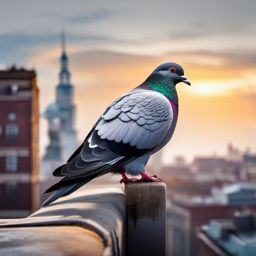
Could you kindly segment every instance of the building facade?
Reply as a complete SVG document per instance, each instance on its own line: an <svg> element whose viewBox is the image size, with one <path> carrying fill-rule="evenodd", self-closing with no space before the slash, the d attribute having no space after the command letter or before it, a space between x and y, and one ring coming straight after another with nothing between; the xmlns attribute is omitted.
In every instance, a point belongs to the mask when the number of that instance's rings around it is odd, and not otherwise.
<svg viewBox="0 0 256 256"><path fill-rule="evenodd" d="M39 120L39 91L37 85L35 71L31 70L19 69L12 67L12 68L0 71L0 217L24 217L39 207L39 146L38 142Z"/></svg>

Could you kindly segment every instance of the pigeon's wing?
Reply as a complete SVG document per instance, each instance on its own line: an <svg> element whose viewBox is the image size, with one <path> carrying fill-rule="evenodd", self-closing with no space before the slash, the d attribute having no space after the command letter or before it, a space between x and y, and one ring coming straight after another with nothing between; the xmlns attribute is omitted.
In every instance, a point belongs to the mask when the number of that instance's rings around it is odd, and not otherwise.
<svg viewBox="0 0 256 256"><path fill-rule="evenodd" d="M98 120L94 126L88 134L81 145L75 150L75 152L71 155L67 161L68 162L69 162L77 156L80 152L86 142L90 137L98 123L101 121L102 117L98 119ZM108 112L110 108L124 97L127 95L123 95L125 96L122 96L118 98L107 108L103 114L103 115ZM61 165L60 168L62 167Z"/></svg>
<svg viewBox="0 0 256 256"><path fill-rule="evenodd" d="M173 119L173 112L170 104L166 97L157 92L146 90L137 90L124 96L112 104L98 121L78 153L71 158L62 168L55 172L55 176L64 176L68 179L87 177L98 173L99 175L113 170L113 168L118 168L132 159L151 151L163 142L172 123Z"/></svg>
<svg viewBox="0 0 256 256"><path fill-rule="evenodd" d="M149 150L157 146L162 142L166 135L166 134L170 127L173 119L173 112L170 104L166 97L159 93L154 91L147 91L143 90L143 91L127 96L112 106L95 128L101 139L105 140L113 141L117 143L128 144L142 150Z"/></svg>

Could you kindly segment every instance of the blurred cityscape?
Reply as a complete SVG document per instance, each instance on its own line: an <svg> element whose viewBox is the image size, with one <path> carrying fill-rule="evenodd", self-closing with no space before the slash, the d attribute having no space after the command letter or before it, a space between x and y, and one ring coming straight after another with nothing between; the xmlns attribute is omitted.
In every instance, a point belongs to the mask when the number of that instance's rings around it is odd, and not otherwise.
<svg viewBox="0 0 256 256"><path fill-rule="evenodd" d="M226 154L220 155L207 155L197 156L191 161L186 161L184 156L177 156L171 165L163 165L161 152L152 157L149 168L151 172L163 178L167 185L168 191L168 255L174 256L213 255L256 255L256 219L255 215L256 207L256 153L249 150L240 150L238 146L231 143L226 146ZM67 159L79 144L76 133L76 105L73 99L74 87L71 83L71 72L68 65L68 55L65 48L65 38L62 34L59 78L54 101L42 113L41 117L47 119L49 143L40 161L39 158L39 141L38 137L39 121L39 94L36 71L14 66L0 71L0 214L0 218L24 217L40 207L40 202L46 198L41 194L44 189L56 181L51 174L53 170ZM117 182L118 178L109 175L98 181L104 183Z"/></svg>
<svg viewBox="0 0 256 256"><path fill-rule="evenodd" d="M175 162L169 166L165 166L162 170L162 174L168 187L168 245L169 255L177 256L183 255L253 255L256 253L255 241L255 221L254 213L256 209L256 154L241 151L229 143L226 155L220 156L199 156L194 158L192 162L186 162L183 157L177 157Z"/></svg>

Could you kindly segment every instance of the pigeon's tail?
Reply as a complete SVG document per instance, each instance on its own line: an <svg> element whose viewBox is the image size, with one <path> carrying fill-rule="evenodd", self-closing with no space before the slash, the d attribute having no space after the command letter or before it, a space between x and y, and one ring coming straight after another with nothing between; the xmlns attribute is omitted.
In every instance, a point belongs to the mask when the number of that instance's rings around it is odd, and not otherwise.
<svg viewBox="0 0 256 256"><path fill-rule="evenodd" d="M47 206L54 201L61 197L66 196L78 189L85 184L89 182L93 179L94 179L96 175L95 176L91 176L86 179L76 180L67 180L69 181L62 180L55 184L44 192L45 193L53 192L46 200L42 205L41 207L43 207Z"/></svg>
<svg viewBox="0 0 256 256"><path fill-rule="evenodd" d="M47 206L54 201L61 197L69 195L71 193L76 190L83 185L84 185L84 182L80 181L74 183L70 183L61 187L56 191L51 194L42 205L42 207Z"/></svg>

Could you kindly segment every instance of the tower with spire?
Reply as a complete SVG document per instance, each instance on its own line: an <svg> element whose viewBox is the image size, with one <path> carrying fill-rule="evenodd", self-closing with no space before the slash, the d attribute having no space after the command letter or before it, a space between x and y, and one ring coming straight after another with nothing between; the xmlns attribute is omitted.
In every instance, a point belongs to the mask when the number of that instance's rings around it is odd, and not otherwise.
<svg viewBox="0 0 256 256"><path fill-rule="evenodd" d="M58 106L60 113L61 140L62 149L63 153L63 158L66 160L73 152L77 146L77 142L75 126L75 114L76 108L73 101L74 93L74 88L71 82L71 75L69 71L68 64L68 57L66 53L65 39L65 35L66 34L62 33L62 51L60 59L60 64L61 68L59 74L59 83L56 88L56 103Z"/></svg>
<svg viewBox="0 0 256 256"><path fill-rule="evenodd" d="M78 146L77 135L75 127L75 116L76 108L73 100L74 94L74 88L71 82L71 74L69 70L68 63L68 57L66 51L65 33L61 33L61 50L60 63L59 82L56 87L56 92L55 90L56 97L54 102L48 105L43 115L46 119L48 123L48 132L49 142L42 160L42 179L47 179L47 177L50 177L53 170L55 168L67 160Z"/></svg>

